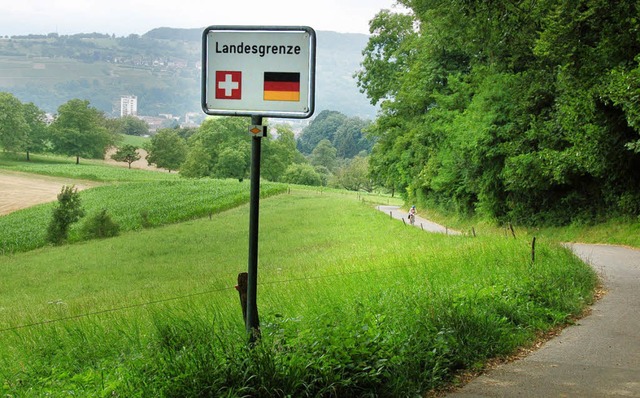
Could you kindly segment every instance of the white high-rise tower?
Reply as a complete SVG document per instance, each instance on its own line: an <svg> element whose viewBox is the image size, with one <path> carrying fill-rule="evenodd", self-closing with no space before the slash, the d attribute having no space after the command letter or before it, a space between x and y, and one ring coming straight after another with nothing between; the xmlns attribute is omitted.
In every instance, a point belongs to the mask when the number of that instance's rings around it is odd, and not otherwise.
<svg viewBox="0 0 640 398"><path fill-rule="evenodd" d="M121 96L121 109L120 116L122 117L131 115L132 116L137 116L137 96L131 95L126 96Z"/></svg>

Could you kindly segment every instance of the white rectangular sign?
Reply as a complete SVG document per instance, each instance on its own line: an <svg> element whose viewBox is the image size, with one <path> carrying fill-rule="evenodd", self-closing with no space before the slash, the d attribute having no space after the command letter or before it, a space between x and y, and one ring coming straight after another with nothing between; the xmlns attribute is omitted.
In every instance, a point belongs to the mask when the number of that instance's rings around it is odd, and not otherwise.
<svg viewBox="0 0 640 398"><path fill-rule="evenodd" d="M203 39L202 107L205 113L215 115L232 115L295 118L308 118L313 114L315 99L315 58L316 38L315 31L309 27L258 27L236 26L212 26L205 29Z"/></svg>

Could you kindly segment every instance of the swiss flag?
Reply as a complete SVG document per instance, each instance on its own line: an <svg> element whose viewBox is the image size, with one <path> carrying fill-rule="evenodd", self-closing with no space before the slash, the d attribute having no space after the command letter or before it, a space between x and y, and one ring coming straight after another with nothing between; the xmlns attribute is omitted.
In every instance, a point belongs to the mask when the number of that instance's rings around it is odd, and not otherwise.
<svg viewBox="0 0 640 398"><path fill-rule="evenodd" d="M242 71L215 71L215 98L218 99L240 100L242 91Z"/></svg>

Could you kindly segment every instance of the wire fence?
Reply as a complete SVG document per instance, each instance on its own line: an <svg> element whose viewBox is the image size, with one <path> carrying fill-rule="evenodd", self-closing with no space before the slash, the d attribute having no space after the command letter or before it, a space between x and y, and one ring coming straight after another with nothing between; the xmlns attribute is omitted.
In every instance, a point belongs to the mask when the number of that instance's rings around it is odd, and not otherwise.
<svg viewBox="0 0 640 398"><path fill-rule="evenodd" d="M132 304L80 314L24 324L0 329L0 333L16 331L22 329L27 329L67 321L71 321L89 317L124 311L168 302L182 300L200 296L218 293L234 289L234 287L226 287L216 289L166 298L148 301L141 303ZM336 274L322 275L264 282L257 284L260 286L274 285L308 281L350 276L365 273L370 274L374 272L382 272L403 269L415 268L418 265L405 265L399 266L379 268L337 273Z"/></svg>

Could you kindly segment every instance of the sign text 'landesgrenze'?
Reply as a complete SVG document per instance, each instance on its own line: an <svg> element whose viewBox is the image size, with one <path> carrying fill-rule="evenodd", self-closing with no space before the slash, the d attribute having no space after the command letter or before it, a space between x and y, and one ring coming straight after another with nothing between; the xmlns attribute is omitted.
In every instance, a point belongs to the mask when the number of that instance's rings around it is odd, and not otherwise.
<svg viewBox="0 0 640 398"><path fill-rule="evenodd" d="M314 29L307 27L258 27L236 26L210 26L203 32L203 55L202 106L205 113L215 115L259 116L293 118L306 118L311 116L314 110L315 80L315 58L316 38Z"/></svg>

